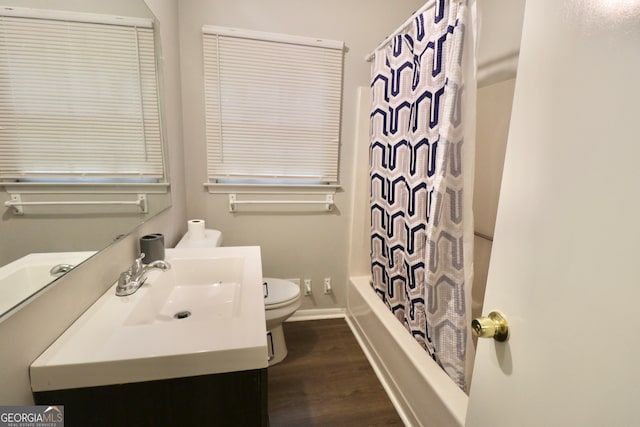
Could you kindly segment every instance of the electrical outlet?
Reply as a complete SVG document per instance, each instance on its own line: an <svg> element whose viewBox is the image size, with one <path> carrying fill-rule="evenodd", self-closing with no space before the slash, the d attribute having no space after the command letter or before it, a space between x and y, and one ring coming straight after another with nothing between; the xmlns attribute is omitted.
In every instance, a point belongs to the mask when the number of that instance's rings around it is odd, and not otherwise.
<svg viewBox="0 0 640 427"><path fill-rule="evenodd" d="M311 279L304 279L304 289L303 291L305 296L307 296L311 295L312 291L311 284Z"/></svg>
<svg viewBox="0 0 640 427"><path fill-rule="evenodd" d="M331 282L331 278L330 277L326 277L325 279L324 277L324 294L331 294L332 292Z"/></svg>

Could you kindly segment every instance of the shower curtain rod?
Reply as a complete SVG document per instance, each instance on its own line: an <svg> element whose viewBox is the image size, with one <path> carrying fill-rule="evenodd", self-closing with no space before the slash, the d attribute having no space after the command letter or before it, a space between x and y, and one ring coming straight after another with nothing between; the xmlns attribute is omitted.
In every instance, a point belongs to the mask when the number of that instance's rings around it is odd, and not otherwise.
<svg viewBox="0 0 640 427"><path fill-rule="evenodd" d="M429 0L419 9L415 12L400 26L391 34L384 39L374 50L365 57L365 61L370 62L373 60L376 51L383 47L387 44L410 24L416 16L428 10L434 6L437 0Z"/></svg>

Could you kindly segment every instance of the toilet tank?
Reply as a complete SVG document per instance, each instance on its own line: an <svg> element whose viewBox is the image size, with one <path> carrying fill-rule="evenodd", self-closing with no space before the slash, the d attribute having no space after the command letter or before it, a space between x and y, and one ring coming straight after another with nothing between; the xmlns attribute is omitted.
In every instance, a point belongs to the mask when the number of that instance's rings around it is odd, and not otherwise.
<svg viewBox="0 0 640 427"><path fill-rule="evenodd" d="M191 239L188 231L175 246L177 248L199 248L214 247L218 247L222 245L222 233L218 230L206 229L204 238L196 239Z"/></svg>

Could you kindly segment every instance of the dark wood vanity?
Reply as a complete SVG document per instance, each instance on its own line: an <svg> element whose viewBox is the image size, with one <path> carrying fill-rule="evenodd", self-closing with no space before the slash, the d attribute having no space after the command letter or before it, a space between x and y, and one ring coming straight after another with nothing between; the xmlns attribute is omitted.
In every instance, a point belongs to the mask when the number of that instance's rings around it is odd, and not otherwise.
<svg viewBox="0 0 640 427"><path fill-rule="evenodd" d="M133 383L93 387L37 392L33 394L37 405L64 405L65 425L69 427L96 427L103 426L108 427L213 426L268 426L267 399L267 368L253 370L189 377Z"/></svg>

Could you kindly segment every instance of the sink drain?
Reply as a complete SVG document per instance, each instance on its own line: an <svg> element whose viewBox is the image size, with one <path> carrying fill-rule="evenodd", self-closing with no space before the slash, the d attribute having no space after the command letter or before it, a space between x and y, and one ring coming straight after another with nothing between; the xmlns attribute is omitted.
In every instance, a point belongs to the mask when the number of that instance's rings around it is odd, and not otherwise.
<svg viewBox="0 0 640 427"><path fill-rule="evenodd" d="M173 315L175 316L172 316L176 319L184 319L192 315L191 314L191 313L192 312L184 310L186 311L180 311Z"/></svg>

